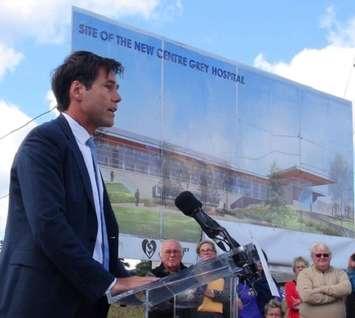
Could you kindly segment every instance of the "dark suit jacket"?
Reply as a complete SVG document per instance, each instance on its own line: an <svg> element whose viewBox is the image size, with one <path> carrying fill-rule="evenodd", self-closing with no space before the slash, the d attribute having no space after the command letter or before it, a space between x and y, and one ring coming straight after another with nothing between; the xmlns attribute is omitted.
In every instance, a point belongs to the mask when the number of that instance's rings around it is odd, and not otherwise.
<svg viewBox="0 0 355 318"><path fill-rule="evenodd" d="M11 171L9 209L3 249L0 255L0 317L12 318L21 317L31 318L52 317L105 317L108 307L104 295L115 276L122 277L128 275L118 258L118 227L105 189L104 192L104 207L110 253L110 272L106 271L103 266L92 258L97 232L97 223L89 177L82 155L67 122L62 115L58 118L33 129L25 139L17 152Z"/></svg>

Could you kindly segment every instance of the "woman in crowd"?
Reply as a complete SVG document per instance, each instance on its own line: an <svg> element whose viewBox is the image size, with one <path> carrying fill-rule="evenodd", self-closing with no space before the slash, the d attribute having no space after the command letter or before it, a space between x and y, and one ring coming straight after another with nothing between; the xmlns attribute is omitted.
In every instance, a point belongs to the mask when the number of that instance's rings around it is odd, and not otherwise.
<svg viewBox="0 0 355 318"><path fill-rule="evenodd" d="M284 316L284 312L281 304L278 300L274 299L271 299L265 306L265 318L283 318Z"/></svg>
<svg viewBox="0 0 355 318"><path fill-rule="evenodd" d="M346 317L349 318L355 318L355 253L353 253L350 257L348 263L348 268L347 272L350 282L351 282L352 290L351 294L347 297L346 302Z"/></svg>
<svg viewBox="0 0 355 318"><path fill-rule="evenodd" d="M296 279L298 275L304 268L308 267L308 262L302 257L296 257L293 262L293 271L295 274L295 279L286 283L285 286L285 298L287 306L287 317L290 318L298 318L300 317L299 312L299 306L301 302L300 296L299 295L296 289Z"/></svg>
<svg viewBox="0 0 355 318"><path fill-rule="evenodd" d="M229 286L228 281L222 278L211 282L202 288L199 289L199 293L203 293L202 304L198 307L196 315L197 318L225 318L229 317ZM199 243L196 249L197 254L202 261L209 260L215 258L217 254L215 244L211 241L206 240Z"/></svg>

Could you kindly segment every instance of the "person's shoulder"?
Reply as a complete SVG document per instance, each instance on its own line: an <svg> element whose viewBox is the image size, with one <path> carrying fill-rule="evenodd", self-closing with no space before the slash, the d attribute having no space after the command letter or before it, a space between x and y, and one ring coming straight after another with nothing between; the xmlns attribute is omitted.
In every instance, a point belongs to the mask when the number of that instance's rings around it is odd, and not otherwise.
<svg viewBox="0 0 355 318"><path fill-rule="evenodd" d="M66 131L70 129L63 116L60 116L55 119L41 124L32 129L25 139L25 141L31 141L35 140L36 141L40 140L44 141L47 140L56 144L61 144L61 140L62 141L66 140L65 135L66 137Z"/></svg>
<svg viewBox="0 0 355 318"><path fill-rule="evenodd" d="M186 264L181 263L180 268L182 270L189 268L185 265ZM193 266L192 264L191 266Z"/></svg>
<svg viewBox="0 0 355 318"><path fill-rule="evenodd" d="M63 131L62 127L65 125L65 121L64 117L60 116L55 119L48 121L39 125L32 130L34 134L35 133L38 133L44 135L57 134Z"/></svg>
<svg viewBox="0 0 355 318"><path fill-rule="evenodd" d="M298 275L302 275L300 274L307 275L305 274L309 275L313 275L311 274L315 271L314 270L313 266L310 266L306 268L301 271Z"/></svg>
<svg viewBox="0 0 355 318"><path fill-rule="evenodd" d="M158 277L162 277L167 276L166 271L165 273L164 268L162 264L160 264L160 265L152 269L151 272L154 276Z"/></svg>
<svg viewBox="0 0 355 318"><path fill-rule="evenodd" d="M38 152L39 151L47 149L49 151L63 151L67 146L67 139L65 131L67 129L65 126L65 119L61 116L55 119L44 123L37 126L30 131L24 139L18 151L19 154L24 153L28 151L33 151L33 149L38 148Z"/></svg>
<svg viewBox="0 0 355 318"><path fill-rule="evenodd" d="M310 267L304 269L298 274L297 279L297 284L300 280L301 281L304 279L312 279L313 276L314 278L314 270L311 265Z"/></svg>

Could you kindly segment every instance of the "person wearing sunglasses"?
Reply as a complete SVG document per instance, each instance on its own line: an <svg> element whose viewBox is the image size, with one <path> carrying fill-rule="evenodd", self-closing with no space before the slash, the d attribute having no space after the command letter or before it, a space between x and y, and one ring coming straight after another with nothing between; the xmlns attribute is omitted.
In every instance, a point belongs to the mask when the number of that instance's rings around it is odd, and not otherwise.
<svg viewBox="0 0 355 318"><path fill-rule="evenodd" d="M312 266L301 271L297 278L297 289L302 301L300 305L300 317L305 318L345 318L345 298L351 291L351 285L346 273L343 270L337 269L331 266L332 253L329 247L323 243L315 243L311 249Z"/></svg>

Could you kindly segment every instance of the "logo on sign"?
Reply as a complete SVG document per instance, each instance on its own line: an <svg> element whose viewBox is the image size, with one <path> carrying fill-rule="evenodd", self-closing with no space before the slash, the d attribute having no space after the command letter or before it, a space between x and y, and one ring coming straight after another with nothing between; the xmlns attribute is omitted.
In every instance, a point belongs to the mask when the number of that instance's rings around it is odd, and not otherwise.
<svg viewBox="0 0 355 318"><path fill-rule="evenodd" d="M153 240L149 241L148 239L144 239L142 242L142 247L143 251L148 258L150 259L154 254L157 248L157 245L155 241Z"/></svg>

